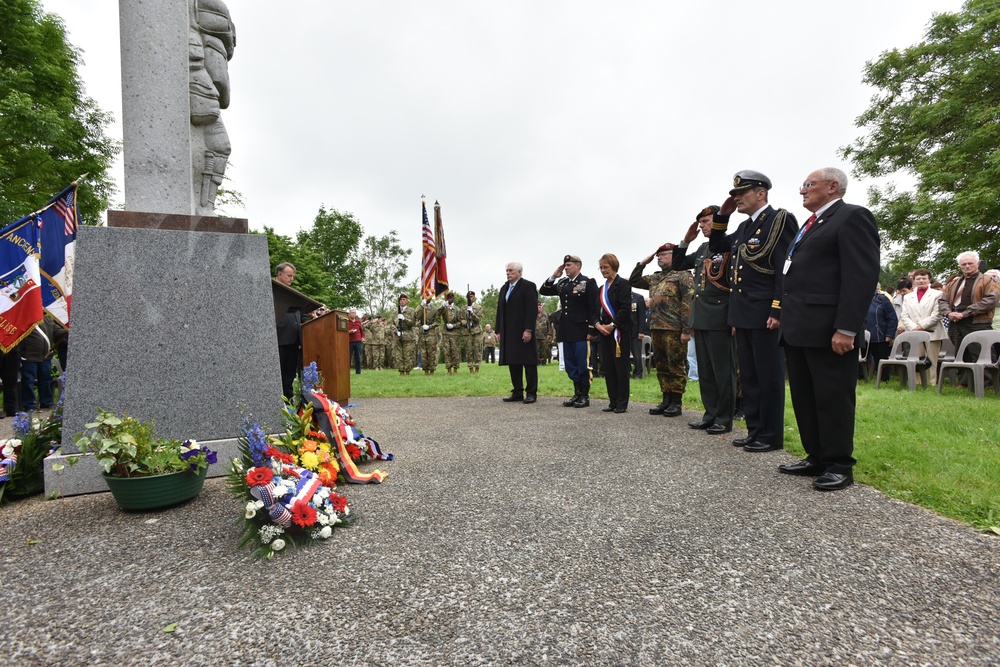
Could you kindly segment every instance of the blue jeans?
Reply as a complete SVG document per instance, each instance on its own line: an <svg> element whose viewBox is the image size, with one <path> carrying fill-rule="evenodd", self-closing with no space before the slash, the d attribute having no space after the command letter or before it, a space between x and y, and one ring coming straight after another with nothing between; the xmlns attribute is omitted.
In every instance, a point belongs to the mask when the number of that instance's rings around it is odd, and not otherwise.
<svg viewBox="0 0 1000 667"><path fill-rule="evenodd" d="M43 408L51 407L53 403L51 367L51 359L40 362L21 362L21 383L22 405L25 410L35 410L39 405ZM38 384L38 403L36 403L34 389L37 378Z"/></svg>
<svg viewBox="0 0 1000 667"><path fill-rule="evenodd" d="M355 366L356 374L361 374L362 356L362 351L363 343L359 341L357 342L350 342L349 346L350 348L350 358Z"/></svg>

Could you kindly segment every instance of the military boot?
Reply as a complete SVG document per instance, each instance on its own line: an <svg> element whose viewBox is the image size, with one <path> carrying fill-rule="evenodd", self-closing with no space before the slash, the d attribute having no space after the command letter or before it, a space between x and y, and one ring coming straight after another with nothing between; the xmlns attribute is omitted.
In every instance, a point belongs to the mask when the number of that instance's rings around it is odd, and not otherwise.
<svg viewBox="0 0 1000 667"><path fill-rule="evenodd" d="M580 395L573 403L573 407L578 408L582 408L589 407L590 403L589 398L589 392L590 384L588 380L584 380L579 383Z"/></svg>
<svg viewBox="0 0 1000 667"><path fill-rule="evenodd" d="M562 405L565 407L574 407L577 400L579 400L581 395L580 384L579 382L574 381L574 395L569 399L563 402Z"/></svg>
<svg viewBox="0 0 1000 667"><path fill-rule="evenodd" d="M670 395L670 404L663 410L663 416L668 417L674 417L682 415L682 393L672 393Z"/></svg>
<svg viewBox="0 0 1000 667"><path fill-rule="evenodd" d="M663 399L661 403L649 409L649 414L654 415L662 415L666 409L670 406L671 402L672 393L664 392L663 395Z"/></svg>

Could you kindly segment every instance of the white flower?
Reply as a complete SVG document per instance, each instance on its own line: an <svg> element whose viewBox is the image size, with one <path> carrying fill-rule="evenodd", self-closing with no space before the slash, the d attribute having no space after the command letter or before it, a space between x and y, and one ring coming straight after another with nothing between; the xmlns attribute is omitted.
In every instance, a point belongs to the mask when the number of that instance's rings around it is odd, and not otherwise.
<svg viewBox="0 0 1000 667"><path fill-rule="evenodd" d="M273 540L271 546L274 551L278 551L282 550L285 546L285 541L280 538Z"/></svg>
<svg viewBox="0 0 1000 667"><path fill-rule="evenodd" d="M320 525L324 526L328 525L329 521L328 515L323 512L317 512L317 521Z"/></svg>
<svg viewBox="0 0 1000 667"><path fill-rule="evenodd" d="M332 528L326 524L319 532L319 537L322 539L326 539L330 537L332 533Z"/></svg>
<svg viewBox="0 0 1000 667"><path fill-rule="evenodd" d="M257 501L252 501L252 502L255 507L255 509L259 510L264 508L264 502L260 500L255 500Z"/></svg>
<svg viewBox="0 0 1000 667"><path fill-rule="evenodd" d="M272 491L272 495L276 498L281 498L288 494L289 488L281 484L277 484Z"/></svg>
<svg viewBox="0 0 1000 667"><path fill-rule="evenodd" d="M252 507L248 506L245 512L245 518L247 519L251 519L255 517L256 513L256 508Z"/></svg>
<svg viewBox="0 0 1000 667"><path fill-rule="evenodd" d="M10 439L4 443L2 450L2 456L5 458L9 458L14 452L14 446L12 445Z"/></svg>

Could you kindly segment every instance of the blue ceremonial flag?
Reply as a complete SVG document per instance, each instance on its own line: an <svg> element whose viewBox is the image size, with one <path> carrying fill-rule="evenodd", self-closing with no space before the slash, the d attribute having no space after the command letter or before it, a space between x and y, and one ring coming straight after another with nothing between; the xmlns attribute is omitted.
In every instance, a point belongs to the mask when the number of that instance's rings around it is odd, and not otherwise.
<svg viewBox="0 0 1000 667"><path fill-rule="evenodd" d="M54 197L41 211L33 215L36 219L39 232L40 272L42 283L42 300L44 308L58 321L65 326L69 325L72 290L74 252L78 226L78 214L76 202L77 185L76 181Z"/></svg>
<svg viewBox="0 0 1000 667"><path fill-rule="evenodd" d="M0 350L7 353L29 334L44 317L41 282L39 271L38 228L33 214L21 219L0 231Z"/></svg>

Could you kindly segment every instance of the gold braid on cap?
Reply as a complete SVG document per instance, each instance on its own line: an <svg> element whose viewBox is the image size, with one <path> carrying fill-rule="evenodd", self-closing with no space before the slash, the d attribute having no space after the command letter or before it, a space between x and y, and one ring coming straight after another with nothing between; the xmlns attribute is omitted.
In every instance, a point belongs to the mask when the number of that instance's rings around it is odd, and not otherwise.
<svg viewBox="0 0 1000 667"><path fill-rule="evenodd" d="M775 272L773 268L768 268L758 265L757 262L764 259L768 259L782 233L787 217L787 212L784 208L777 211L766 241L759 250L752 252L748 251L746 244L741 244L738 251L741 258L745 260L752 269L763 274L771 275Z"/></svg>

